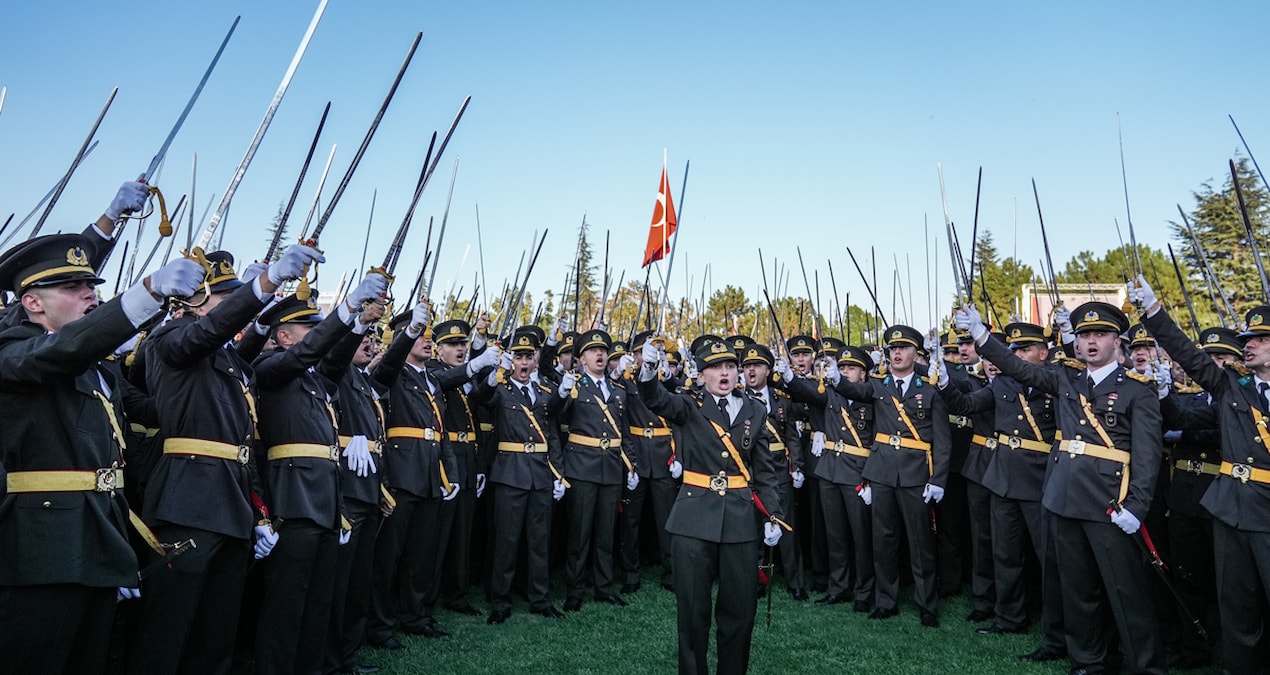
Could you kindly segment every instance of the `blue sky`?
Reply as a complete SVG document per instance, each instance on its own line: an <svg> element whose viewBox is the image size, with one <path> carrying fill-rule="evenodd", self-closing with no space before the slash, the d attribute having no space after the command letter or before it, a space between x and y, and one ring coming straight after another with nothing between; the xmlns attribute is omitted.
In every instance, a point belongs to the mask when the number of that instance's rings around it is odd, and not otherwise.
<svg viewBox="0 0 1270 675"><path fill-rule="evenodd" d="M1175 208L1207 179L1221 180L1239 141L1225 115L1233 114L1255 152L1270 162L1270 103L1250 47L1268 25L1269 5L1250 2L1211 7L1195 3L636 3L360 3L333 1L232 205L224 245L243 259L264 255L266 225L289 193L325 101L332 111L292 223L301 222L331 143L339 144L327 195L351 158L417 30L425 33L419 51L321 242L330 260L324 287L359 263L372 190L379 189L369 259L378 263L406 207L431 131L444 129L467 94L473 101L422 201L398 272L412 279L421 259L427 215L441 216L454 159L462 157L437 285L455 277L465 246L473 246L458 285L470 292L478 264L474 207L479 203L488 287L500 289L535 230L552 229L530 289L561 288L572 257L577 226L585 210L598 246L611 229L615 267L636 278L666 148L676 193L686 160L692 160L672 295L683 293L685 270L699 288L708 262L716 288L731 282L756 297L758 252L796 265L796 245L827 287L826 260L832 255L840 289L860 305L864 295L843 249L876 246L882 280L890 279L892 256L911 261L916 325L927 323L923 216L938 242L942 303L952 296L935 163L943 162L952 214L965 243L970 236L977 168L985 170L979 227L992 231L999 250L1035 264L1043 256L1029 179L1037 179L1056 266L1084 248L1101 252L1117 244L1112 219L1126 223L1115 122L1121 115L1130 199L1139 240L1162 248ZM1 11L0 84L9 88L0 123L0 217L25 214L62 174L113 85L121 90L98 135L101 145L74 177L48 227L75 230L101 212L119 183L144 171L235 15L243 20L170 154L159 184L173 202L189 188L191 154L198 152L197 211L226 188L318 2L165 3L142 9L121 2L6 3ZM789 291L802 292L796 273Z"/></svg>

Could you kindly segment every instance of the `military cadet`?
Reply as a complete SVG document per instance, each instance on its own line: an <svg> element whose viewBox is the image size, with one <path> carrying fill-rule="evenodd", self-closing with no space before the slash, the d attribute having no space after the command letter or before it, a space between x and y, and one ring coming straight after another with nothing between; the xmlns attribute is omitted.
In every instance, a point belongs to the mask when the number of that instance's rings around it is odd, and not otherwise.
<svg viewBox="0 0 1270 675"><path fill-rule="evenodd" d="M453 319L438 323L433 329L433 341L436 345L437 359L429 362L428 371L444 392L446 404L443 411L445 433L453 452L459 483L474 488L461 491L457 498L442 503L442 509L452 511L452 525L441 572L442 603L448 609L465 615L476 615L480 613L469 601L472 537L476 500L484 494L487 481L485 459L479 452L477 420L474 413L474 405L469 399L472 377L485 367L498 364L497 351L486 350L469 364L468 347L471 328L465 320Z"/></svg>
<svg viewBox="0 0 1270 675"><path fill-rule="evenodd" d="M621 593L628 594L639 590L641 581L640 538L646 498L651 507L653 530L656 534L661 565L661 586L673 590L670 536L665 526L678 489L678 477L672 471L682 472L682 464L674 461L675 447L671 430L664 418L652 412L643 401L636 386L625 386L629 434L626 438L631 446L631 458L640 477L633 490L627 490L624 494L620 531L621 556L624 578ZM649 339L663 341L661 337L654 337L650 330L634 335L630 353L633 358L632 365L637 371L642 364L644 343ZM668 378L662 385L673 386Z"/></svg>
<svg viewBox="0 0 1270 675"><path fill-rule="evenodd" d="M654 341L645 341L642 364L638 378L640 393L649 408L683 433L678 456L682 463L684 483L666 526L671 533L675 592L677 597L679 673L707 673L708 637L711 624L711 597L714 580L718 580L717 672L744 673L748 665L757 598L755 575L757 531L752 510L757 506L767 519L762 532L765 545L776 546L782 535L783 517L776 479L778 469L770 451L765 405L735 392L738 357L726 342L714 342L701 346L695 355L703 387L695 392L672 395L658 381L660 354Z"/></svg>
<svg viewBox="0 0 1270 675"><path fill-rule="evenodd" d="M761 401L767 410L766 426L770 435L769 448L777 468L776 478L781 501L781 509L787 516L791 531L781 538L778 549L788 591L794 600L805 601L809 599L804 578L801 550L798 541L799 530L795 515L795 490L803 488L805 481L801 446L792 412L794 403L788 394L769 385L775 359L770 349L763 345L751 343L739 352L746 395Z"/></svg>
<svg viewBox="0 0 1270 675"><path fill-rule="evenodd" d="M819 475L828 542L829 568L827 594L815 602L824 606L851 602L855 612L869 612L874 605L875 579L870 507L856 495L863 484L862 471L871 452L873 433L873 403L871 399L848 400L829 386L821 391L819 383L804 376L797 376L785 383L792 399L823 410L826 425L824 446L815 448L820 454L816 469ZM849 382L864 383L874 364L869 354L859 347L842 346L834 366Z"/></svg>
<svg viewBox="0 0 1270 675"><path fill-rule="evenodd" d="M1106 303L1088 302L1074 310L1077 358L1058 368L1033 365L1010 354L1007 348L988 338L987 331L973 306L957 310L957 327L970 331L982 355L1019 383L1054 395L1061 442L1051 458L1041 504L1053 514L1053 533L1063 597L1063 613L1069 662L1074 671L1101 672L1109 656L1105 635L1105 613L1113 614L1129 667L1133 672L1164 672L1164 655L1144 560L1135 538L1151 503L1161 456L1160 419L1157 387L1128 374L1117 361L1121 336L1129 327L1125 313Z"/></svg>
<svg viewBox="0 0 1270 675"><path fill-rule="evenodd" d="M380 299L387 289L387 278L372 272L324 319L310 295L306 300L291 294L262 315L261 322L271 327L277 348L258 357L253 364L261 397L259 424L261 446L267 449L263 472L267 503L277 526L278 542L265 564L265 585L256 637L257 673L317 672L321 669L334 589L338 544L348 542L349 529L342 526L338 428L332 402L337 390L335 383L346 374L351 352L338 363L327 353L351 331L364 333L385 311Z"/></svg>
<svg viewBox="0 0 1270 675"><path fill-rule="evenodd" d="M1156 340L1142 324L1134 324L1126 333L1129 337L1128 345L1130 356L1130 363L1126 367L1131 368L1142 374L1147 374L1150 367L1158 362L1160 358Z"/></svg>
<svg viewBox="0 0 1270 675"><path fill-rule="evenodd" d="M14 292L22 310L0 334L0 400L9 417L0 447L6 490L0 504L0 550L5 551L0 570L0 651L6 673L104 673L117 599L138 597L138 558L130 546L125 520L141 521L130 513L122 491L121 380L98 364L140 328L159 317L166 297L188 297L203 283L203 269L185 258L171 262L109 302L99 304L94 288L101 283L89 259L90 244L80 234L37 236L0 255L0 290ZM146 543L163 551L152 535Z"/></svg>
<svg viewBox="0 0 1270 675"><path fill-rule="evenodd" d="M939 551L940 591L944 597L960 594L964 577L970 577L972 610L966 618L967 622L982 622L991 618L995 597L993 585L989 492L980 482L992 452L984 448L985 439L993 433L992 415L950 415L948 419L951 429L950 475L944 498L935 509L938 520L937 542ZM984 363L976 353L973 342L967 334L949 331L958 346L957 365L948 365L952 384L968 394L988 385Z"/></svg>
<svg viewBox="0 0 1270 675"><path fill-rule="evenodd" d="M802 446L804 481L805 488L799 493L797 521L801 523L803 536L799 538L803 551L804 566L811 571L811 587L814 592L824 592L828 586L828 556L826 526L817 471L817 465L825 442L823 409L814 409L806 404L795 401L795 406L792 413ZM794 373L807 376L814 375L815 355L819 342L809 335L796 335L786 340L786 353L789 357L789 363Z"/></svg>
<svg viewBox="0 0 1270 675"><path fill-rule="evenodd" d="M471 398L493 410L497 453L489 469L488 479L492 484L494 504L493 517L492 570L489 589L492 607L486 623L503 624L511 614L511 590L520 540L524 538L528 551L527 592L531 612L550 618L564 618L564 614L551 603L549 596L548 548L550 540L552 501L564 497L566 486L559 468L563 463L556 421L548 415L548 404L555 391L530 379L538 346L537 337L529 331L512 335L509 349L501 355L499 369L492 369L479 380Z"/></svg>
<svg viewBox="0 0 1270 675"><path fill-rule="evenodd" d="M1025 609L1024 584L1025 547L1030 545L1039 560L1046 560L1048 542L1044 535L1044 517L1041 502L1043 481L1056 430L1056 419L1053 396L1038 388L1029 387L1008 376L995 375L988 386L967 393L954 386L940 388L952 415L993 414L993 431L981 443L989 458L982 477L983 486L991 492L990 502L993 566L996 600L991 612L995 617L992 625L976 631L984 635L1027 632L1028 621ZM1045 630L1042 646L1026 660L1040 661L1065 655L1061 623L1062 595L1049 590L1059 588L1057 579L1043 579L1042 608ZM1004 328L1004 340L1014 355L1033 365L1044 366L1049 350L1042 326L1015 321ZM996 371L995 365L985 363L989 370Z"/></svg>
<svg viewBox="0 0 1270 675"><path fill-rule="evenodd" d="M604 330L589 330L578 336L575 350L580 372L566 371L551 399L549 414L570 429L563 443L564 477L570 484L567 503L569 530L566 571L568 595L563 608L567 613L581 609L587 575L586 562L591 557L596 600L619 606L628 604L615 591L613 566L613 538L623 486L634 490L639 480L624 439L628 432L626 391L609 379L607 372L612 339Z"/></svg>
<svg viewBox="0 0 1270 675"><path fill-rule="evenodd" d="M442 511L442 501L456 499L461 488L458 469L444 426L446 399L440 384L427 370L427 362L433 358L433 334L427 329L432 318L427 302L421 302L392 320L391 327L395 335L381 363L372 371L375 380L389 389L384 463L389 467L385 482L396 503L393 516L388 519L376 543L371 611L366 641L373 646L393 650L405 647L392 633L398 627L405 632L431 638L449 636L432 614L440 596L439 576L453 513Z"/></svg>
<svg viewBox="0 0 1270 675"><path fill-rule="evenodd" d="M859 384L842 379L837 368L827 371L829 382L848 400L873 400L875 431L870 455L861 474L867 483L859 494L872 508L877 601L871 619L885 619L898 615L898 539L901 528L906 533L921 624L930 628L938 625L937 573L935 563L935 542L931 530L931 507L942 499L949 470L950 437L945 403L915 369L917 354L924 341L922 335L911 327L899 325L886 329L889 375L872 377Z"/></svg>
<svg viewBox="0 0 1270 675"><path fill-rule="evenodd" d="M208 254L205 284L193 297L182 299L183 311L143 340L145 385L155 400L163 441L148 487L144 518L163 541L195 540L196 548L184 554L163 573L147 578L141 622L129 669L136 673L177 672L228 672L231 666L237 622L253 537L257 540L257 558L268 554L277 535L257 522L268 516L251 455L256 429L252 368L228 343L271 300L279 285L299 277L305 264L323 260L315 250L299 245L290 247L265 273L251 272L246 284L235 274L233 256L223 250Z"/></svg>
<svg viewBox="0 0 1270 675"><path fill-rule="evenodd" d="M1190 377L1212 397L1222 431L1220 471L1199 502L1211 515L1217 596L1222 632L1222 669L1232 673L1264 672L1263 637L1268 616L1264 604L1270 596L1270 483L1270 436L1265 419L1270 409L1265 392L1270 391L1270 306L1255 307L1246 313L1246 330L1238 336L1243 339L1242 361L1220 366L1206 353L1193 345L1162 309L1152 289L1140 276L1130 298L1145 309L1143 324Z"/></svg>

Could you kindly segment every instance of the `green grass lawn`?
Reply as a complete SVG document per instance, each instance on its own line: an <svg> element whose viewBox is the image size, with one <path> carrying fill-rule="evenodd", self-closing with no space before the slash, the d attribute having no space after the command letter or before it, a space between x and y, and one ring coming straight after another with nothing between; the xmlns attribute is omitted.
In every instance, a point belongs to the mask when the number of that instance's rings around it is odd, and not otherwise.
<svg viewBox="0 0 1270 675"><path fill-rule="evenodd" d="M435 640L401 634L409 649L396 653L365 649L360 656L362 662L382 666L385 673L592 673L606 675L633 673L672 673L677 669L676 612L674 595L658 586L656 573L645 577L642 590L626 597L631 605L624 608L590 602L561 621L530 614L526 603L518 602L509 621L500 626L486 625L484 616L470 617L440 610L437 618L452 637ZM940 613L941 625L933 629L920 626L916 609L908 601L909 588L902 589L901 615L886 621L870 621L846 604L827 607L793 601L781 587L772 598L772 628L765 627L766 599L760 598L749 671L756 674L825 673L846 669L871 675L890 673L975 673L1046 674L1067 673L1067 661L1039 664L1021 663L1016 656L1032 651L1039 643L1039 628L1027 635L979 636L965 619L971 608L965 596L943 600ZM563 589L556 578L552 593L558 607L563 603Z"/></svg>

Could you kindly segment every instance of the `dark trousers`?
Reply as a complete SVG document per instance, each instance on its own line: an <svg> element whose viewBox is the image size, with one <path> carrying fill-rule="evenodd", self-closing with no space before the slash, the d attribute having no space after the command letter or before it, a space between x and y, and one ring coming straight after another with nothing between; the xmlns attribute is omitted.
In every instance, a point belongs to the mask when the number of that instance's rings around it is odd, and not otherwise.
<svg viewBox="0 0 1270 675"><path fill-rule="evenodd" d="M896 608L899 585L899 534L902 530L906 533L914 587L914 600L919 609L937 613L939 605L938 584L938 572L936 566L935 541L930 528L931 509L922 499L923 487L892 487L872 483L873 538L877 592L876 606L881 609Z"/></svg>
<svg viewBox="0 0 1270 675"><path fill-rule="evenodd" d="M569 598L582 598L587 580L587 563L589 556L592 560L596 597L606 597L614 594L614 566L613 549L618 503L625 485L603 485L575 478L571 480L570 497L567 508L569 521L568 554L566 565L566 580Z"/></svg>
<svg viewBox="0 0 1270 675"><path fill-rule="evenodd" d="M0 674L89 674L105 672L115 611L117 589L89 587L73 584L0 587ZM8 551L5 555L17 555L15 551Z"/></svg>
<svg viewBox="0 0 1270 675"><path fill-rule="evenodd" d="M1043 637L1040 647L1066 651L1066 633L1063 609L1064 605L1063 588L1059 567L1055 530L1055 524L1058 517L1041 505L1039 515L1042 549L1038 554L1041 567L1041 586Z"/></svg>
<svg viewBox="0 0 1270 675"><path fill-rule="evenodd" d="M1151 571L1138 544L1131 539L1142 534L1127 535L1111 522L1091 522L1054 515L1054 529L1058 566L1063 588L1063 605L1069 661L1072 668L1086 668L1092 673L1102 673L1108 650L1105 619L1108 608L1113 617L1126 653L1125 664L1127 671L1137 673L1166 673L1163 647L1150 588Z"/></svg>
<svg viewBox="0 0 1270 675"><path fill-rule="evenodd" d="M1222 667L1229 672L1238 674L1264 672L1265 657L1262 644L1267 636L1266 624L1268 619L1264 607L1270 600L1270 533L1239 530L1215 519L1212 521L1218 595L1222 634Z"/></svg>
<svg viewBox="0 0 1270 675"><path fill-rule="evenodd" d="M256 649L257 673L264 675L318 672L321 667L333 593L338 543L338 532L306 519L289 519L278 528L278 542L263 563L265 567L265 590L257 626Z"/></svg>
<svg viewBox="0 0 1270 675"><path fill-rule="evenodd" d="M967 481L960 473L949 472L944 496L938 504L932 504L937 517L937 535L939 591L945 595L954 595L960 593L966 570L967 559L969 555L966 549L969 538L967 531L968 526Z"/></svg>
<svg viewBox="0 0 1270 675"><path fill-rule="evenodd" d="M492 568L490 584L491 609L509 611L511 607L510 593L516 570L517 555L522 534L527 544L527 594L531 609L543 609L551 605L548 595L549 585L548 553L553 500L550 489L526 490L494 483L494 536L492 544Z"/></svg>
<svg viewBox="0 0 1270 675"><path fill-rule="evenodd" d="M805 484L800 496L806 504L805 509L798 519L805 524L803 528L804 552L804 567L810 569L817 584L826 582L829 567L826 523L821 501L820 479L812 475L810 470L805 470Z"/></svg>
<svg viewBox="0 0 1270 675"><path fill-rule="evenodd" d="M641 579L640 547L639 543L645 499L650 502L653 516L652 525L658 539L658 548L662 566L662 583L669 584L671 580L671 548L670 535L664 528L678 490L677 480L668 477L652 479L642 477L635 490L623 492L623 511L621 521L621 558L624 570L624 584L638 584Z"/></svg>
<svg viewBox="0 0 1270 675"><path fill-rule="evenodd" d="M978 483L966 478L967 513L970 539L971 589L974 609L989 612L993 611L996 595L993 567L993 540L991 528L991 502L992 492Z"/></svg>
<svg viewBox="0 0 1270 675"><path fill-rule="evenodd" d="M1027 624L1024 575L1026 547L1031 547L1040 561L1045 551L1041 519L1041 507L1039 502L1010 499L993 494L990 499L991 533L994 546L993 567L996 596L994 611L997 623L1003 627L1011 629L1021 628Z"/></svg>
<svg viewBox="0 0 1270 675"><path fill-rule="evenodd" d="M377 644L389 639L399 620L403 628L409 629L430 623L432 610L439 596L438 576L445 542L442 536L448 529L449 524L442 508L442 501L439 497L425 498L398 490L396 496L397 504L391 517L386 520L376 543L372 579L372 600L367 629L367 641Z"/></svg>
<svg viewBox="0 0 1270 675"><path fill-rule="evenodd" d="M379 505L346 498L345 503L345 515L352 525L349 541L338 548L334 594L325 650L325 672L340 672L353 670L357 666L356 654L364 639L371 596L373 565L376 531L380 520Z"/></svg>
<svg viewBox="0 0 1270 675"><path fill-rule="evenodd" d="M454 514L446 554L443 561L442 586L442 602L445 606L458 607L470 604L468 594L471 584L472 548L475 513L477 500L475 477L463 485L461 491L451 502Z"/></svg>
<svg viewBox="0 0 1270 675"><path fill-rule="evenodd" d="M1211 519L1192 516L1173 511L1168 518L1168 528L1172 545L1172 571L1176 587L1187 607L1212 634L1213 630L1209 617L1216 605L1215 566L1213 539L1213 527ZM1181 623L1181 648L1183 655L1199 660L1208 660L1210 656L1209 646L1179 612Z"/></svg>
<svg viewBox="0 0 1270 675"><path fill-rule="evenodd" d="M716 644L717 648L717 672L721 674L738 674L747 671L757 604L756 561L758 541L726 544L706 541L680 535L672 535L673 572L677 607L679 673L691 675L709 673L707 662L709 634L712 616L711 594L714 582L718 579L719 587L714 612L717 616Z"/></svg>
<svg viewBox="0 0 1270 675"><path fill-rule="evenodd" d="M869 508L857 494L853 485L843 485L820 480L821 500L827 526L826 530L829 558L828 593L832 595L846 594L855 601L874 602L875 582L872 515Z"/></svg>
<svg viewBox="0 0 1270 675"><path fill-rule="evenodd" d="M782 511L790 517L787 523L793 529L783 533L777 548L788 590L792 592L804 589L804 572L799 539L800 532L806 528L801 528L797 520L797 514L795 506L796 491L791 481L782 476L778 480L778 491L780 498Z"/></svg>
<svg viewBox="0 0 1270 675"><path fill-rule="evenodd" d="M152 573L142 582L141 617L128 669L131 673L149 675L155 673L229 673L232 665L236 630L247 569L252 555L249 541L203 530L173 525L163 525L152 528L160 541L174 542L193 539L197 547L184 553L167 566Z"/></svg>

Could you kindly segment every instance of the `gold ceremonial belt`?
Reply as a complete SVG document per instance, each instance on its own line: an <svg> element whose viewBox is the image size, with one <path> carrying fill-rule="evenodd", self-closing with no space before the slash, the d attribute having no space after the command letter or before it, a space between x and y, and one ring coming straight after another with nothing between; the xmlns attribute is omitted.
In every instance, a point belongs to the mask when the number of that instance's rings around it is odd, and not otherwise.
<svg viewBox="0 0 1270 675"><path fill-rule="evenodd" d="M7 492L13 494L39 492L75 492L79 491L110 492L124 487L124 476L121 469L111 468L104 468L95 470L39 471L26 471L9 473L6 478Z"/></svg>
<svg viewBox="0 0 1270 675"><path fill-rule="evenodd" d="M447 437L449 441L459 443L467 443L476 441L476 437L475 432L465 431L461 431L457 432L447 432Z"/></svg>
<svg viewBox="0 0 1270 675"><path fill-rule="evenodd" d="M769 450L772 452L781 452L785 451L787 446L782 442L777 442L773 443L769 443Z"/></svg>
<svg viewBox="0 0 1270 675"><path fill-rule="evenodd" d="M721 471L718 475L703 474L691 471L683 471L683 482L687 485L707 488L722 496L730 489L737 489L748 487L748 482L743 475L728 475Z"/></svg>
<svg viewBox="0 0 1270 675"><path fill-rule="evenodd" d="M949 423L955 426L963 428L971 426L973 422L968 416L948 415Z"/></svg>
<svg viewBox="0 0 1270 675"><path fill-rule="evenodd" d="M878 433L874 436L876 442L890 445L895 448L905 448L929 452L932 446L928 443L904 437L898 434L886 434Z"/></svg>
<svg viewBox="0 0 1270 675"><path fill-rule="evenodd" d="M1270 470L1260 469L1244 464L1236 464L1229 462L1223 461L1220 466L1220 473L1235 478L1246 484L1250 480L1257 483L1266 484L1270 484Z"/></svg>
<svg viewBox="0 0 1270 675"><path fill-rule="evenodd" d="M526 442L522 443L514 442L499 442L496 449L503 452L511 452L531 454L540 453L545 453L548 451L546 443Z"/></svg>
<svg viewBox="0 0 1270 675"><path fill-rule="evenodd" d="M291 443L269 447L266 455L271 462L284 459L301 458L326 459L335 462L339 461L340 450L338 445L326 445L310 443Z"/></svg>
<svg viewBox="0 0 1270 675"><path fill-rule="evenodd" d="M570 433L567 438L568 443L589 447L594 447L606 450L619 450L621 447L620 439L598 438L590 437L575 433Z"/></svg>
<svg viewBox="0 0 1270 675"><path fill-rule="evenodd" d="M155 436L159 433L159 429L155 428L149 428L141 424L133 422L129 424L129 429L134 433L143 435L147 438L151 438Z"/></svg>
<svg viewBox="0 0 1270 675"><path fill-rule="evenodd" d="M494 424L487 422L480 422L479 427L480 431L487 432L492 432L494 429Z"/></svg>
<svg viewBox="0 0 1270 675"><path fill-rule="evenodd" d="M1087 443L1081 440L1063 440L1060 444L1059 448L1061 452L1065 452L1071 455L1082 455L1128 464L1130 460L1130 453L1104 446Z"/></svg>
<svg viewBox="0 0 1270 675"><path fill-rule="evenodd" d="M827 448L838 454L848 454L868 458L871 454L871 450L846 443L842 441L837 441L831 446L827 446ZM888 443L890 437L887 435Z"/></svg>
<svg viewBox="0 0 1270 675"><path fill-rule="evenodd" d="M371 453L378 454L382 454L382 448L373 440L367 439L368 448ZM347 436L341 435L339 438L339 443L341 448L347 448L351 441L353 436Z"/></svg>
<svg viewBox="0 0 1270 675"><path fill-rule="evenodd" d="M993 450L1003 447L1014 449L1023 449L1048 454L1052 451L1052 445L1047 443L1023 438L1016 436L1008 436L1000 433L996 438L985 438L978 436L974 437L976 443L981 442L977 439L983 438L982 444L988 449Z"/></svg>
<svg viewBox="0 0 1270 675"><path fill-rule="evenodd" d="M1222 473L1222 465L1196 460L1177 460L1175 463L1175 469L1198 475L1208 475L1215 476Z"/></svg>
<svg viewBox="0 0 1270 675"><path fill-rule="evenodd" d="M639 436L646 438L663 437L672 435L671 429L667 427L642 427L630 426L629 431L632 435Z"/></svg>
<svg viewBox="0 0 1270 675"><path fill-rule="evenodd" d="M441 437L441 432L430 428L408 427L389 427L387 430L387 438L407 438L422 439L428 441L439 441Z"/></svg>
<svg viewBox="0 0 1270 675"><path fill-rule="evenodd" d="M251 453L251 447L247 445L236 445L200 439L188 438L169 438L164 440L163 449L163 454L201 456L235 462L245 465L250 461Z"/></svg>

